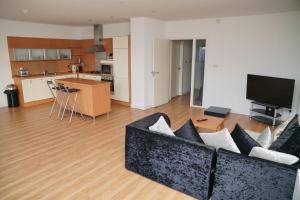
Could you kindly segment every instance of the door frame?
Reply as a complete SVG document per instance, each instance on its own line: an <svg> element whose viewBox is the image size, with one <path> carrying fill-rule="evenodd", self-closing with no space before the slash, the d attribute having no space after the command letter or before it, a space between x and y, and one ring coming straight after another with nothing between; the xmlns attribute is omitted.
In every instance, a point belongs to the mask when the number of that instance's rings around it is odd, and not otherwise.
<svg viewBox="0 0 300 200"><path fill-rule="evenodd" d="M203 106L195 105L193 103L194 88L194 84L195 78L194 80L195 71L195 67L196 51L196 41L199 40L205 40L207 45L207 39L202 39L194 38L193 41L192 59L192 65L191 84L190 101L190 107L201 108L203 108ZM201 94L204 94L204 88L205 70L207 61L206 63L205 61L204 68L203 85L203 93ZM206 58L207 54L205 51L205 60L206 62ZM202 101L204 96L205 95L202 95Z"/></svg>
<svg viewBox="0 0 300 200"><path fill-rule="evenodd" d="M169 91L170 91L169 94L171 100L172 98L172 79L173 61L173 51L174 43L175 41L179 41L180 42L179 47L179 60L181 71L179 75L178 83L177 87L178 89L177 94L173 97L179 96L177 95L182 95L182 86L183 66L183 44L182 40L170 40L171 41L170 50L170 75L169 80L170 78Z"/></svg>

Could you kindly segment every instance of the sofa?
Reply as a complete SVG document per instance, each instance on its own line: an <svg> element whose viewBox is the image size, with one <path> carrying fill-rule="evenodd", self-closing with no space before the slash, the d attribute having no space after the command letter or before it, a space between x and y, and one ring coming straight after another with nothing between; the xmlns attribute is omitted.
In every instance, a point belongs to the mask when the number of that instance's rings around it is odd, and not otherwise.
<svg viewBox="0 0 300 200"><path fill-rule="evenodd" d="M222 149L217 150L213 147L181 138L155 132L147 128L152 125L158 120L160 116L164 117L169 126L171 126L169 117L163 113L156 113L134 122L126 126L125 151L125 167L129 170L162 184L196 198L204 200L209 199L211 196L213 200L230 199L272 199L288 200L292 199L297 172L297 166L291 166L232 152ZM290 129L295 126L289 126Z"/></svg>

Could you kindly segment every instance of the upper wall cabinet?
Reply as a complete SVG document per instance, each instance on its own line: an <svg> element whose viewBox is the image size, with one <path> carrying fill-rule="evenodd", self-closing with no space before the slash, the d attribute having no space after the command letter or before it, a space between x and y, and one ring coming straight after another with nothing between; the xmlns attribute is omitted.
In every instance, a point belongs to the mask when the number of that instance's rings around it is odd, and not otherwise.
<svg viewBox="0 0 300 200"><path fill-rule="evenodd" d="M45 59L48 60L57 60L58 58L58 49L45 49Z"/></svg>
<svg viewBox="0 0 300 200"><path fill-rule="evenodd" d="M24 48L13 48L15 49L10 49L10 56L12 61L28 61L32 60L36 61L51 60L57 60L61 59L63 60L67 60L71 59L71 49L50 49L32 48L28 49Z"/></svg>
<svg viewBox="0 0 300 200"><path fill-rule="evenodd" d="M44 53L44 49L30 49L30 60L44 60L45 58Z"/></svg>
<svg viewBox="0 0 300 200"><path fill-rule="evenodd" d="M62 59L71 59L71 49L59 49L59 58Z"/></svg>
<svg viewBox="0 0 300 200"><path fill-rule="evenodd" d="M20 61L30 60L29 59L29 49L23 48L16 48L11 51L13 52L9 52L13 54L12 55L13 60Z"/></svg>
<svg viewBox="0 0 300 200"><path fill-rule="evenodd" d="M128 49L128 36L124 36L120 37L114 37L113 40L113 49Z"/></svg>

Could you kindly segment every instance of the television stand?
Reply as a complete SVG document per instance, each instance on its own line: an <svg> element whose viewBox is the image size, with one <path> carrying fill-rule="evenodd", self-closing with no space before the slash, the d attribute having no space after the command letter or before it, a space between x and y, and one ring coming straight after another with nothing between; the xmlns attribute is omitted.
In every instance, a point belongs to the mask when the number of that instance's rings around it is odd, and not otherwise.
<svg viewBox="0 0 300 200"><path fill-rule="evenodd" d="M263 123L268 124L273 126L273 127L278 125L282 123L281 119L280 121L281 115L278 111L281 108L278 106L276 106L259 102L255 101L252 101L251 104L250 115L250 119L252 119L252 118ZM259 108L255 108L255 106L260 106ZM261 106L265 107L265 109L261 108Z"/></svg>

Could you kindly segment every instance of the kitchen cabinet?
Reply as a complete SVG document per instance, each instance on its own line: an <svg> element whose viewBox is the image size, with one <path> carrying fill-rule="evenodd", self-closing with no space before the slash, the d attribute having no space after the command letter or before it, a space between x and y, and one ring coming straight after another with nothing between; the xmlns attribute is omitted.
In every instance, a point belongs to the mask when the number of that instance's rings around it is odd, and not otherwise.
<svg viewBox="0 0 300 200"><path fill-rule="evenodd" d="M59 59L71 59L71 49L59 49Z"/></svg>
<svg viewBox="0 0 300 200"><path fill-rule="evenodd" d="M45 77L26 79L24 79L20 82L22 82L22 86L24 102L25 103L51 98L53 97L47 84L47 81L51 80L52 81L56 80L57 79L72 78L76 78L77 76L77 74L65 74L67 75L62 75Z"/></svg>
<svg viewBox="0 0 300 200"><path fill-rule="evenodd" d="M45 49L30 49L30 60L43 60L45 59L44 50Z"/></svg>
<svg viewBox="0 0 300 200"><path fill-rule="evenodd" d="M58 58L58 49L45 49L45 59L48 60L57 60Z"/></svg>
<svg viewBox="0 0 300 200"><path fill-rule="evenodd" d="M124 78L128 78L128 49L114 49L114 62L113 69L114 77Z"/></svg>
<svg viewBox="0 0 300 200"><path fill-rule="evenodd" d="M114 62L113 66L114 84L114 94L112 95L112 99L113 99L124 102L128 102L130 101L129 94L129 78L128 74L129 70L128 71L129 65L129 57L128 40L128 36L123 36L125 37L114 37L113 40L113 48Z"/></svg>
<svg viewBox="0 0 300 200"><path fill-rule="evenodd" d="M115 77L114 80L114 93L112 97L114 99L120 101L128 102L129 100L129 92L128 78L119 78Z"/></svg>
<svg viewBox="0 0 300 200"><path fill-rule="evenodd" d="M113 37L113 49L121 49L119 48L124 49L128 49L128 36L124 36L120 37Z"/></svg>
<svg viewBox="0 0 300 200"><path fill-rule="evenodd" d="M15 48L11 53L13 54L11 55L14 61L22 61L29 60L30 56L29 55L29 49L23 48Z"/></svg>
<svg viewBox="0 0 300 200"><path fill-rule="evenodd" d="M41 100L44 99L51 98L52 96L50 91L47 85L47 79L45 78L37 78L33 79L28 79L22 80L22 87L23 91L24 103Z"/></svg>

